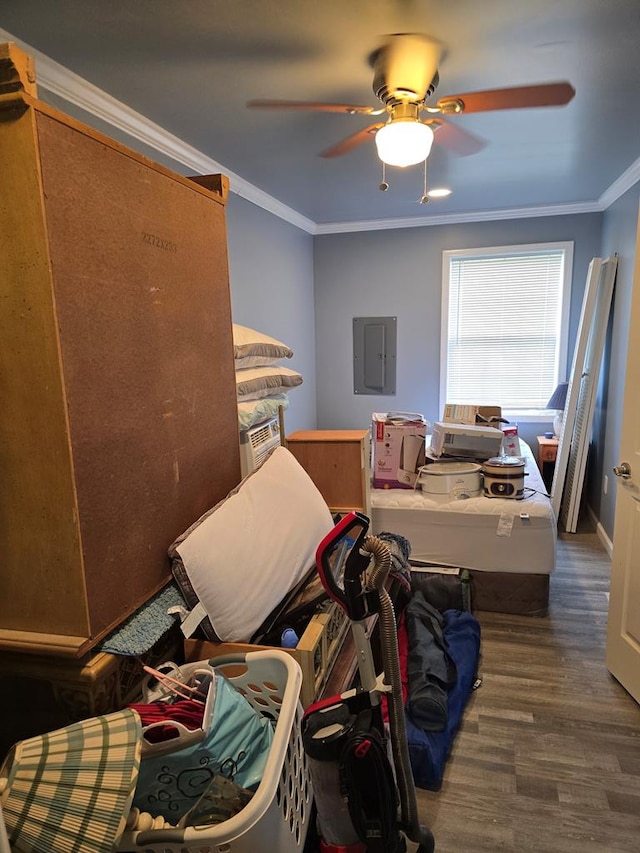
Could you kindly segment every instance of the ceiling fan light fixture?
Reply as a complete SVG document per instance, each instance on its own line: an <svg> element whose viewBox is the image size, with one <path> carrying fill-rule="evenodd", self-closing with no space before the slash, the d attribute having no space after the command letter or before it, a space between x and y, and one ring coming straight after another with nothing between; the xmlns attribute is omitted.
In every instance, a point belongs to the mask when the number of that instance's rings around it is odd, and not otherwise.
<svg viewBox="0 0 640 853"><path fill-rule="evenodd" d="M377 131L375 138L378 155L381 161L390 166L406 167L425 161L429 155L433 141L434 134L432 129L427 124L415 119L402 119L389 122Z"/></svg>

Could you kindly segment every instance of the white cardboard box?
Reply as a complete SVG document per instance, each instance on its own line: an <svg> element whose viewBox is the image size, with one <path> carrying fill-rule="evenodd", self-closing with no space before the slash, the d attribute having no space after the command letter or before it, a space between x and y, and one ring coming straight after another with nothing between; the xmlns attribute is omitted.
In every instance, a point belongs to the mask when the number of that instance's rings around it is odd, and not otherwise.
<svg viewBox="0 0 640 853"><path fill-rule="evenodd" d="M495 406L468 405L447 403L444 407L442 421L450 423L467 424L473 425L479 422L486 423L494 418L501 419L501 407ZM499 426L499 420L493 423L495 426ZM486 420L477 420L477 415Z"/></svg>
<svg viewBox="0 0 640 853"><path fill-rule="evenodd" d="M372 413L372 454L373 488L399 488L414 489L419 468L425 464L425 441L428 425L423 416L417 413Z"/></svg>

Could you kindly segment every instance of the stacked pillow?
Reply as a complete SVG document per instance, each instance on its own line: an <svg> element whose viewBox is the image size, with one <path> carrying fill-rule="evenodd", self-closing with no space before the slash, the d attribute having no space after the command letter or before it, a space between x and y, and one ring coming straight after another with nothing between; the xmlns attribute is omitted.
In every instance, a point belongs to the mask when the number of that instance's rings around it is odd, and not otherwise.
<svg viewBox="0 0 640 853"><path fill-rule="evenodd" d="M238 324L233 324L233 335L234 357L236 372L236 387L238 403L239 427L241 431L277 415L280 406L285 410L288 406L287 392L303 382L303 378L300 373L281 364L281 360L293 357L293 351L283 342L252 329Z"/></svg>

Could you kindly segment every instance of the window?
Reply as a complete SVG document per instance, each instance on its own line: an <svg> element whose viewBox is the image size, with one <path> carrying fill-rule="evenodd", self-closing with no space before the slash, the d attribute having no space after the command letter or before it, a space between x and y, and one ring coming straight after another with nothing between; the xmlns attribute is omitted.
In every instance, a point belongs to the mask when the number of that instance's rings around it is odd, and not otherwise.
<svg viewBox="0 0 640 853"><path fill-rule="evenodd" d="M443 252L443 294L441 384L441 410L445 402L466 404L497 405L512 413L543 409L559 381L566 379L567 332L573 247L572 243L543 244Z"/></svg>

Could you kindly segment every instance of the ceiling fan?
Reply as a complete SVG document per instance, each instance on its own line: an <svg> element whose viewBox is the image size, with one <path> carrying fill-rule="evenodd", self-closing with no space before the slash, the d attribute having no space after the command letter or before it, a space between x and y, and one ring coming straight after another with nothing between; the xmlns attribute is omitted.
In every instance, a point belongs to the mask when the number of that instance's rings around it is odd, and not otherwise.
<svg viewBox="0 0 640 853"><path fill-rule="evenodd" d="M566 105L575 96L575 90L567 81L490 90L444 96L433 103L429 101L439 83L438 66L445 53L444 44L424 34L396 34L388 37L382 45L369 56L369 63L373 69L373 91L382 103L381 107L318 102L259 99L249 101L246 106L253 107L341 113L381 117L381 119L357 131L321 153L323 157L335 157L345 154L371 138L375 138L378 154L384 164L403 167L426 161L437 131L437 142L443 142L451 152L458 155L472 154L484 147L485 142L447 120L448 116L473 112Z"/></svg>

